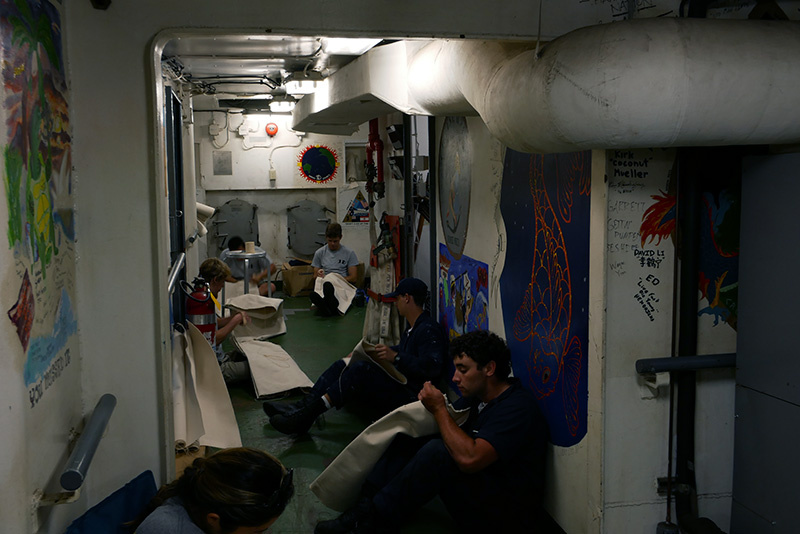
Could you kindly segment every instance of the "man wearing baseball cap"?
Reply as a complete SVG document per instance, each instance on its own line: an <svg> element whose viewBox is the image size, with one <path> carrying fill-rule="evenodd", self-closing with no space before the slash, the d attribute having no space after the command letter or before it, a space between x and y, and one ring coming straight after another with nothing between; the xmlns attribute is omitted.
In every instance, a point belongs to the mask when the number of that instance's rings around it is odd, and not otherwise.
<svg viewBox="0 0 800 534"><path fill-rule="evenodd" d="M264 410L270 417L270 422L275 429L286 434L301 434L307 432L319 415L332 407L340 408L348 403L357 402L371 410L377 419L398 407L414 401L425 382L440 383L445 369L447 350L447 338L439 325L423 307L427 294L427 285L417 278L404 278L397 286L395 290L383 297L395 299L394 304L399 314L407 320L409 327L402 335L399 344L391 347L381 344L375 345L375 357L391 364L408 380L403 384L390 377L380 366L371 361L352 361L348 364L341 359L329 367L318 379L311 392L299 402L290 405L268 402L264 402Z"/></svg>

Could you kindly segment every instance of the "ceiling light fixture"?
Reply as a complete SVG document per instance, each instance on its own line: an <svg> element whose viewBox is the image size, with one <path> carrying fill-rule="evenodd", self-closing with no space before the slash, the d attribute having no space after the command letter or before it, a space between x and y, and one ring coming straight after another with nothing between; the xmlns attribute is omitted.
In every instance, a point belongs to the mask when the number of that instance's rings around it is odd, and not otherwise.
<svg viewBox="0 0 800 534"><path fill-rule="evenodd" d="M381 41L381 39L353 38L321 38L321 45L323 52L332 55L348 55L359 56L363 54Z"/></svg>
<svg viewBox="0 0 800 534"><path fill-rule="evenodd" d="M294 108L296 103L294 99L279 100L275 99L270 102L269 106L271 113L286 113L291 112Z"/></svg>
<svg viewBox="0 0 800 534"><path fill-rule="evenodd" d="M302 80L294 79L286 82L284 85L287 94L294 95L304 95L314 93L318 86L318 82L311 80Z"/></svg>

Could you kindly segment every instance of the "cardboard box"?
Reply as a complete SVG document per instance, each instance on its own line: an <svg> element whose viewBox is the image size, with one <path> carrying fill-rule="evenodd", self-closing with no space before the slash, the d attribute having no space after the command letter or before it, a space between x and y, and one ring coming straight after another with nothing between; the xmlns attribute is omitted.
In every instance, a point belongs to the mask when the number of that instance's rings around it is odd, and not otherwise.
<svg viewBox="0 0 800 534"><path fill-rule="evenodd" d="M283 285L283 292L289 296L308 296L313 291L314 285L314 269L309 265L302 265L292 266L285 262L282 269Z"/></svg>

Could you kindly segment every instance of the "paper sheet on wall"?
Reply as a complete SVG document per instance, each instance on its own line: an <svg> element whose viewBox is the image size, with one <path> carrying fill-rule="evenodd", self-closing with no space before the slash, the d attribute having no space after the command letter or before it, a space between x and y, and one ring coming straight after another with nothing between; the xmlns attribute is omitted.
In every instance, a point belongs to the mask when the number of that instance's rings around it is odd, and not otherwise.
<svg viewBox="0 0 800 534"><path fill-rule="evenodd" d="M345 314L349 307L356 293L356 288L343 277L336 273L329 273L323 278L316 278L315 283L314 292L324 297L323 286L324 282L330 282L334 288L334 294L339 303L338 310L341 315Z"/></svg>

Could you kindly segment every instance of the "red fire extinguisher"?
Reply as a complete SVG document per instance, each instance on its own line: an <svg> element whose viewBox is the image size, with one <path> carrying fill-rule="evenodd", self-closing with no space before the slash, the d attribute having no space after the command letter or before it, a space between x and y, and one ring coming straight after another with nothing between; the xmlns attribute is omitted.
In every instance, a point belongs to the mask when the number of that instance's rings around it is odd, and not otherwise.
<svg viewBox="0 0 800 534"><path fill-rule="evenodd" d="M184 291L187 295L186 306L186 319L195 325L209 342L212 347L215 345L216 323L216 318L214 302L208 285L202 277L196 277L192 283L193 287L188 285L184 280L181 285ZM186 285L192 291L187 291Z"/></svg>

